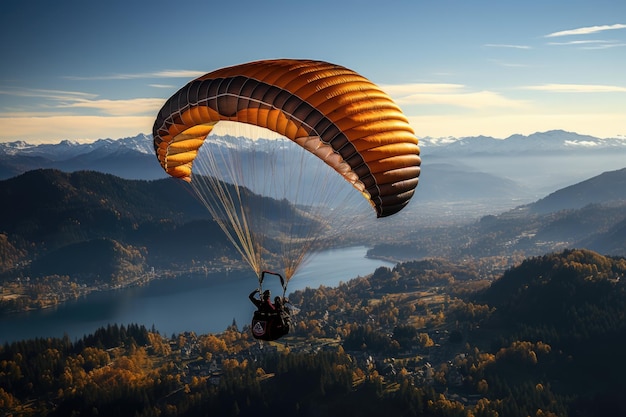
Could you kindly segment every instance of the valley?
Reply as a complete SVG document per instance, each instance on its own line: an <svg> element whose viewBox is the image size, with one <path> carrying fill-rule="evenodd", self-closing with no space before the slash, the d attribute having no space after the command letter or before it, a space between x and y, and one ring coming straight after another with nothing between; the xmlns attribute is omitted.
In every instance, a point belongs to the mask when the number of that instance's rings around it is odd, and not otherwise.
<svg viewBox="0 0 626 417"><path fill-rule="evenodd" d="M391 219L363 220L331 243L336 246L369 246L368 257L389 261L394 267L381 267L364 276L348 276L336 286L297 289L289 298L300 309L289 336L275 343L262 344L252 340L247 323L240 328L236 321L222 332L163 334L154 326L111 324L81 338L47 338L4 343L0 356L0 410L28 414L64 413L66 409L108 413L121 401L128 416L144 409L143 415L197 414L207 407L234 416L279 409L298 416L303 408L325 413L332 409L375 415L392 410L412 410L406 415L445 416L554 416L587 415L598 408L621 414L624 370L619 359L624 341L624 283L626 247L626 169L619 167L542 194L538 185L529 192L515 181L484 169L450 168L449 161L422 175L414 202ZM212 271L242 267L240 258L185 185L170 179L127 179L110 173L37 169L0 181L0 198L15 203L3 206L0 221L2 313L23 309L41 309L84 295L89 290L118 288L185 271ZM276 392L288 393L290 400L279 402ZM102 380L113 381L104 392L99 386ZM336 216L337 223L349 218L349 212ZM78 403L87 397L96 399L87 406ZM541 187L550 188L557 183L546 181ZM537 178L547 171L533 170ZM268 196L253 195L260 202Z"/></svg>

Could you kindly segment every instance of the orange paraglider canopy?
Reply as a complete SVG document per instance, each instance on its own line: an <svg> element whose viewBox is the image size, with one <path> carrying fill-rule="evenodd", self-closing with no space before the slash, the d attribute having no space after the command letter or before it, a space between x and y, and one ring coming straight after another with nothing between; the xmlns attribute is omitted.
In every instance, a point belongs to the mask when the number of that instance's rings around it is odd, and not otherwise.
<svg viewBox="0 0 626 417"><path fill-rule="evenodd" d="M417 138L401 110L385 92L364 77L351 70L334 64L312 60L279 59L253 62L220 69L193 80L168 99L158 115L153 128L154 146L159 162L169 175L190 181L194 159L208 134L219 121L231 121L250 124L269 129L290 139L316 156L339 173L367 198L375 209L378 217L389 216L401 210L414 194L420 172L420 151Z"/></svg>

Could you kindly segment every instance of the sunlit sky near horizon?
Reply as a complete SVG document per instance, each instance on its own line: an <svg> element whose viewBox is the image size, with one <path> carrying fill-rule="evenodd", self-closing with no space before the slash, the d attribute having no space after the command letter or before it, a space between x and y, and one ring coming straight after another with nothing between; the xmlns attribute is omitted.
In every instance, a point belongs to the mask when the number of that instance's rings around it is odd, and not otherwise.
<svg viewBox="0 0 626 417"><path fill-rule="evenodd" d="M434 1L417 0L397 1L236 1L94 1L4 0L0 17L0 142L57 143L62 140L89 141L104 138L119 138L151 133L155 116L167 98L193 78L222 67L267 58L311 58L339 64L361 73L387 91L403 109L419 137L470 136L483 135L501 137L559 129L606 138L626 135L626 1L618 0Z"/></svg>

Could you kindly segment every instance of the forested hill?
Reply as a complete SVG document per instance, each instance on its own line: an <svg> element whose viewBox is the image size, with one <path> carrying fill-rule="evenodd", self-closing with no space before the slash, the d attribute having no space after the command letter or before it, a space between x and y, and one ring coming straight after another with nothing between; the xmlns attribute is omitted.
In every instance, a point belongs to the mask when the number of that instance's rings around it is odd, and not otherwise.
<svg viewBox="0 0 626 417"><path fill-rule="evenodd" d="M410 232L405 236L398 235L396 241L378 245L371 251L373 255L386 257L396 260L406 260L442 256L450 258L508 256L515 254L525 257L539 255L568 248L584 248L608 255L626 256L626 169L608 172L560 190L534 203L520 206L514 209L481 217L478 221L462 226L425 228L418 233Z"/></svg>
<svg viewBox="0 0 626 417"><path fill-rule="evenodd" d="M582 182L566 187L554 192L532 204L529 205L531 212L542 214L553 212L566 209L578 209L590 204L605 203L619 201L626 202L626 168L619 170L607 172Z"/></svg>
<svg viewBox="0 0 626 417"><path fill-rule="evenodd" d="M99 260L111 264L120 264L120 257L104 260L102 254L117 252L113 250L99 251L102 239L110 241L104 246L110 249L116 247L126 249L123 261L158 267L183 267L191 264L196 260L209 261L223 256L239 258L203 205L199 202L189 184L172 178L151 181L122 179L113 175L89 171L67 173L50 169L32 171L0 182L0 200L2 204L0 219L0 274L31 263L38 274L71 275L89 268L72 265L77 262L85 264L86 259ZM263 198L249 193L251 205L260 205ZM77 259L72 253L83 253L82 259ZM288 203L270 201L264 205ZM116 269L110 264L104 270Z"/></svg>
<svg viewBox="0 0 626 417"><path fill-rule="evenodd" d="M560 253L554 253L526 259L518 266L507 271L476 299L495 308L494 317L503 328L502 337L515 340L521 337L530 337L548 342L557 346L561 344L574 344L582 340L594 339L606 333L609 328L612 332L618 329L625 330L624 322L626 311L626 259L619 257L605 257L589 250L566 250Z"/></svg>
<svg viewBox="0 0 626 417"><path fill-rule="evenodd" d="M276 343L256 344L248 327L240 331L235 324L218 335L179 334L168 338L138 326L110 326L73 343L68 339L39 339L0 345L0 411L10 415L49 415L186 416L205 415L274 416L278 413L292 416L335 415L430 417L474 416L547 417L625 416L626 412L623 348L626 344L625 259L605 257L589 251L570 250L529 259L512 268L488 288L470 266L446 261L412 261L390 268L381 267L371 276L354 279L335 288L323 287L296 292L289 298L301 308L289 337Z"/></svg>
<svg viewBox="0 0 626 417"><path fill-rule="evenodd" d="M0 196L5 203L2 209L4 214L0 219L0 229L11 232L20 232L27 237L29 232L35 238L47 228L58 226L63 222L71 220L72 216L80 216L74 220L80 221L85 232L109 229L112 225L104 219L108 218L136 222L167 218L180 223L186 219L206 217L206 212L198 201L194 198L190 188L183 183L172 179L167 179L156 181L124 180L118 177L93 171L81 171L70 173L49 169L43 169L28 172L16 177L0 182ZM30 223L40 229L23 227Z"/></svg>
<svg viewBox="0 0 626 417"><path fill-rule="evenodd" d="M511 363L508 369L501 369L500 378L518 379L522 375L533 375L551 383L552 389L575 399L569 415L578 416L599 415L626 415L626 404L624 400L626 367L622 359L626 342L626 259L619 257L605 257L587 250L567 250L524 260L519 266L508 271L485 291L474 298L476 303L485 303L493 309L490 317L482 323L476 337L485 336L492 341L491 350L501 346L517 346L516 351L509 352ZM536 344L534 359L525 355L523 345L515 341L527 341ZM550 349L542 352L541 345Z"/></svg>

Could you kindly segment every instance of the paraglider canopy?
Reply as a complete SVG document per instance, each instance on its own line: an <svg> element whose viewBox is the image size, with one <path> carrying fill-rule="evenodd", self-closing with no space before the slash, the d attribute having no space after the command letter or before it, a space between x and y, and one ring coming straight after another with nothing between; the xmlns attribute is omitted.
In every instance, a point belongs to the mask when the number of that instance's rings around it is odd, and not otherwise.
<svg viewBox="0 0 626 417"><path fill-rule="evenodd" d="M289 59L277 59L252 62L216 70L190 82L171 97L159 112L153 127L154 148L160 164L170 176L190 181L215 219L259 277L267 266L264 260L270 251L263 241L269 235L279 241L283 252L285 280L289 280L309 252L319 248L320 237L336 207L329 208L326 202L339 194L326 188L327 180L313 183L305 165L312 159L327 172L344 179L374 208L377 217L387 217L403 209L414 194L420 172L420 152L417 139L404 114L388 95L366 78L345 67L321 61ZM250 156L249 149L240 148L229 156L218 155L216 145L207 152L207 162L201 162L199 154L211 139L212 129L221 121L249 124L276 132L311 158L281 157L267 152ZM262 194L286 204L272 204L261 221L254 218L262 213L258 197L251 203L252 194ZM272 191L265 193L240 179L245 175L252 177L252 183L272 185ZM260 158L266 160L272 175L267 179L255 165ZM288 173L280 170L289 163L300 168L300 173ZM205 171L201 181L192 181L192 166L196 179L200 164ZM289 231L273 227L282 222L291 225ZM242 138L232 138L230 145L248 143ZM293 196L314 198L303 203L294 200ZM286 193L281 190L288 185L295 188L296 192ZM234 184L234 188L224 185L225 181ZM277 148L287 148L277 141Z"/></svg>
<svg viewBox="0 0 626 417"><path fill-rule="evenodd" d="M221 69L207 74L189 83L170 98L160 111L153 127L154 147L160 163L169 174L190 181L193 161L206 137L220 119L252 124L270 129L294 141L332 167L369 199L380 217L391 215L402 209L412 196L418 181L420 162L418 140L404 115L390 97L374 84L355 72L340 66L320 61L281 59L254 62Z"/></svg>

